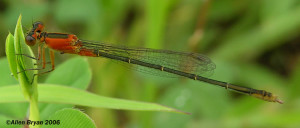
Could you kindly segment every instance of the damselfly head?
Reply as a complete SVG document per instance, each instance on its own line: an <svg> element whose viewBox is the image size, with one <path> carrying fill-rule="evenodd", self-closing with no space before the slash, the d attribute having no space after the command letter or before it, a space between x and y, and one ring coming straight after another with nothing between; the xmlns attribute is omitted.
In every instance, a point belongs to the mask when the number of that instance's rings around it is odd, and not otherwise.
<svg viewBox="0 0 300 128"><path fill-rule="evenodd" d="M36 40L38 36L39 37L42 32L44 28L44 26L42 22L38 21L36 22L35 22L31 25L33 25L31 30L27 35L25 39L27 45L32 46L36 44Z"/></svg>

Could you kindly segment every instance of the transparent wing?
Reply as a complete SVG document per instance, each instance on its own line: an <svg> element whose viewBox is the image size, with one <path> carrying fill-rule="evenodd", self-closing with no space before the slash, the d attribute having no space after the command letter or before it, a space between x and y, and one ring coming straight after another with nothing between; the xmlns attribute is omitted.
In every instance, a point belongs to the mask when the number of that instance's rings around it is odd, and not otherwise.
<svg viewBox="0 0 300 128"><path fill-rule="evenodd" d="M115 55L126 57L133 59L139 60L148 63L158 65L165 67L166 67L180 71L199 75L209 75L212 73L216 66L215 65L209 58L204 55L195 53L179 52L172 51L166 50L160 50L145 48L131 48L123 46L118 46L102 43L98 43L87 41L83 41L84 43L83 47L87 49L100 50L101 52L105 52L110 54ZM166 72L162 72L158 70L150 68L137 65L134 66L135 70L161 76L169 76L173 77L174 75ZM130 63L126 63L125 65L126 65Z"/></svg>

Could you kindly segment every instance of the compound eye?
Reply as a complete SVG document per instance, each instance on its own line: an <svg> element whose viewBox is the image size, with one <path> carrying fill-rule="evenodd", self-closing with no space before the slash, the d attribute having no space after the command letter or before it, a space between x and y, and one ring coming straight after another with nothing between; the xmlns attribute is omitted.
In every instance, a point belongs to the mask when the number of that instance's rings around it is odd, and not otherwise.
<svg viewBox="0 0 300 128"><path fill-rule="evenodd" d="M35 22L33 25L33 29L39 32L41 32L42 31L44 27L43 23L38 21L39 22Z"/></svg>
<svg viewBox="0 0 300 128"><path fill-rule="evenodd" d="M38 28L39 26L43 26L43 23L39 21L38 21L34 23L33 24L33 28Z"/></svg>
<svg viewBox="0 0 300 128"><path fill-rule="evenodd" d="M27 45L32 46L34 46L36 42L36 39L34 37L30 36L26 36L25 40Z"/></svg>

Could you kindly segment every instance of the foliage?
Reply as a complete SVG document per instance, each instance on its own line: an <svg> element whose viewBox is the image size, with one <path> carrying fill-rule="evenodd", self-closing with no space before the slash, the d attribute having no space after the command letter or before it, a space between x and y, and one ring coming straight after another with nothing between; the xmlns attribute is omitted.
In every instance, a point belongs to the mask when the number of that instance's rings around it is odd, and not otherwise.
<svg viewBox="0 0 300 128"><path fill-rule="evenodd" d="M79 38L98 41L107 41L123 45L182 51L191 51L205 54L213 60L217 67L212 78L219 80L250 87L267 90L278 95L286 103L282 105L261 101L251 97L237 94L214 86L190 80L163 78L140 73L130 70L126 70L121 66L105 59L93 58L88 58L92 74L92 81L88 90L100 95L142 101L148 101L170 106L193 114L185 115L171 113L151 112L140 112L112 110L106 109L84 108L86 113L93 119L98 127L157 127L249 127L300 127L299 95L300 67L299 55L300 48L299 37L300 20L299 22L300 6L299 0L277 0L273 1L267 0L256 1L250 0L237 1L227 0L218 1L170 0L160 1L156 0L142 1L135 0L131 1L107 0L87 0L83 3L79 0L70 1L66 0L52 1L29 1L25 4L15 0L4 0L2 6L7 7L0 10L0 31L4 33L0 35L0 55L4 56L4 43L6 38L2 35L7 35L7 30L13 30L17 16L22 13L24 26L29 28L32 22L37 20L45 22L47 32L64 32L76 34ZM0 104L5 107L0 112L4 115L11 114L19 118L24 117L27 104L16 105L12 104ZM17 84L7 76L8 70L7 62L0 61L1 72L0 85ZM74 55L62 55L56 53L56 64L59 65ZM47 84L48 77L55 76L65 72L58 72L57 74L51 73L47 76L41 76L38 82ZM43 110L48 108L40 104L41 118L47 118L48 114L44 114ZM79 72L87 70L80 66L74 69ZM9 107L19 109L12 111L7 111ZM4 75L2 71L7 71Z"/></svg>

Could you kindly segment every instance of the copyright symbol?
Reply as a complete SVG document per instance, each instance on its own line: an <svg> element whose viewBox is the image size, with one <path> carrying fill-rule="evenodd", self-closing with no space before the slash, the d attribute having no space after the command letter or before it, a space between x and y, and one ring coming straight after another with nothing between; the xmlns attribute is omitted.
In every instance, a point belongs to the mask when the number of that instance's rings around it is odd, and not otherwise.
<svg viewBox="0 0 300 128"><path fill-rule="evenodd" d="M10 125L10 120L7 120L6 123L8 125Z"/></svg>

